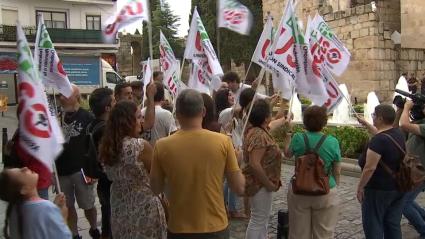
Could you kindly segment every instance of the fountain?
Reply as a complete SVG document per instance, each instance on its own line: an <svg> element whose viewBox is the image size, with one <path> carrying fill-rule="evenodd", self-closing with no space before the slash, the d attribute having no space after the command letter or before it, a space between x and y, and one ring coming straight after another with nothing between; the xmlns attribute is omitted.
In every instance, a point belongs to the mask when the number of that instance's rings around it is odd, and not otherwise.
<svg viewBox="0 0 425 239"><path fill-rule="evenodd" d="M364 117L366 120L368 122L372 124L373 124L372 113L374 113L375 107L379 105L380 103L378 98L375 92L372 91L371 93L370 91L367 97L367 103L365 104L364 111Z"/></svg>
<svg viewBox="0 0 425 239"><path fill-rule="evenodd" d="M299 99L298 98L297 93L294 93L290 103L291 109L291 111L294 117L293 120L293 122L302 122L302 105Z"/></svg>
<svg viewBox="0 0 425 239"><path fill-rule="evenodd" d="M335 110L334 110L332 118L330 119L330 123L337 124L352 124L357 122L357 121L351 118L350 115L350 107L351 103L352 102L347 102L347 100L343 99L339 104ZM340 84L342 85L339 85L340 90L345 97L349 101L350 101L350 98L347 87L345 84Z"/></svg>
<svg viewBox="0 0 425 239"><path fill-rule="evenodd" d="M396 86L395 89L398 89L406 92L410 92L409 89L407 81L405 77L403 76L401 76L398 81ZM399 95L401 95L395 92L394 93L393 98L394 100L395 96ZM405 98L404 95L403 98Z"/></svg>

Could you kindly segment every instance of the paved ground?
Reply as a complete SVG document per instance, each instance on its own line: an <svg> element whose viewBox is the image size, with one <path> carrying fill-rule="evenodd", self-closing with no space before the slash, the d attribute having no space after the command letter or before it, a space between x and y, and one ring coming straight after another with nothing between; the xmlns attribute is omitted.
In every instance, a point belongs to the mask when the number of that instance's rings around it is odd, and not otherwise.
<svg viewBox="0 0 425 239"><path fill-rule="evenodd" d="M364 238L362 228L360 206L355 197L355 191L358 178L342 176L341 184L339 187L338 191L341 203L341 208L339 220L337 225L335 238L342 239L349 239ZM273 210L270 221L270 238L276 238L277 212L278 210L287 208L286 197L286 193L287 187L283 187L280 191L274 194L273 206ZM231 221L231 238L238 239L244 238L244 234L246 229L247 221ZM10 138L16 128L16 121L13 116L15 112L8 112L4 118L0 117L0 128L5 127L9 128L9 136ZM411 239L418 238L418 235L412 227L408 225L407 221L402 219L403 239ZM88 230L89 226L87 221L84 218L82 211L80 209L79 213L80 217L79 224L80 232L84 239L89 239ZM288 165L284 165L282 173L282 181L286 184L293 171L293 167ZM5 204L0 201L0 228L3 229L3 225L5 210ZM423 194L418 198L418 202L423 206L425 206L425 194ZM4 238L1 235L2 230L0 230L0 238ZM99 203L96 203L97 207L99 207ZM0 168L2 168L1 163Z"/></svg>

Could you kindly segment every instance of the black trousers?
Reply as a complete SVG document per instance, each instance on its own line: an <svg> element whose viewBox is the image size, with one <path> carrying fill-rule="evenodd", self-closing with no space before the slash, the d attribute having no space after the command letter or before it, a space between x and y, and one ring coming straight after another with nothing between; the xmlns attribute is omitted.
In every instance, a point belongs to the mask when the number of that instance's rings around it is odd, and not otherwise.
<svg viewBox="0 0 425 239"><path fill-rule="evenodd" d="M106 175L102 175L99 179L97 187L97 191L99 199L99 201L101 205L101 220L102 236L104 237L108 237L110 238L112 236L111 231L111 215L110 194L110 190L112 182L107 179Z"/></svg>

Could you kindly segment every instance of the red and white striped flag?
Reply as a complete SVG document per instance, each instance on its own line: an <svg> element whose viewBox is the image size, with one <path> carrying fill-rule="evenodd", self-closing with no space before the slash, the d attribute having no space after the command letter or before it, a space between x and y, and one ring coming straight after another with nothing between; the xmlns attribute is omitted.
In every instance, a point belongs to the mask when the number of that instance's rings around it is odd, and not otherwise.
<svg viewBox="0 0 425 239"><path fill-rule="evenodd" d="M160 32L160 43L159 47L160 53L160 61L161 69L164 74L163 83L173 95L173 97L177 97L178 93L182 91L184 87L184 83L179 79L180 75L180 66L178 61L175 57L174 53L169 43L161 31Z"/></svg>

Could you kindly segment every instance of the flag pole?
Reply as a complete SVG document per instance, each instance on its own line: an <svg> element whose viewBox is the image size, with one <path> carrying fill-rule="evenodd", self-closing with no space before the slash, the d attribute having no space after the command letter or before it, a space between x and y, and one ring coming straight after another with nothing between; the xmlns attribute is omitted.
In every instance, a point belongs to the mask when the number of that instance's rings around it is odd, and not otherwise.
<svg viewBox="0 0 425 239"><path fill-rule="evenodd" d="M62 192L58 176L58 172L57 167L55 161L53 161L53 168L56 182L57 192L57 193L61 193ZM54 88L52 86L53 100L55 116L56 117L58 116L57 107L56 97Z"/></svg>
<svg viewBox="0 0 425 239"><path fill-rule="evenodd" d="M217 45L217 56L220 63L220 58L221 60L220 55L221 57L220 48L221 50L220 41L220 28L217 26L216 32L217 31L216 37Z"/></svg>
<svg viewBox="0 0 425 239"><path fill-rule="evenodd" d="M247 124L249 120L249 117L251 113L254 103L256 99L256 95L257 97L259 87L257 87L253 98L250 104L250 106L247 114L246 121L245 120L242 130L241 134L242 138L246 129ZM261 85L263 78L264 78L262 74L262 77L260 77L259 85Z"/></svg>

